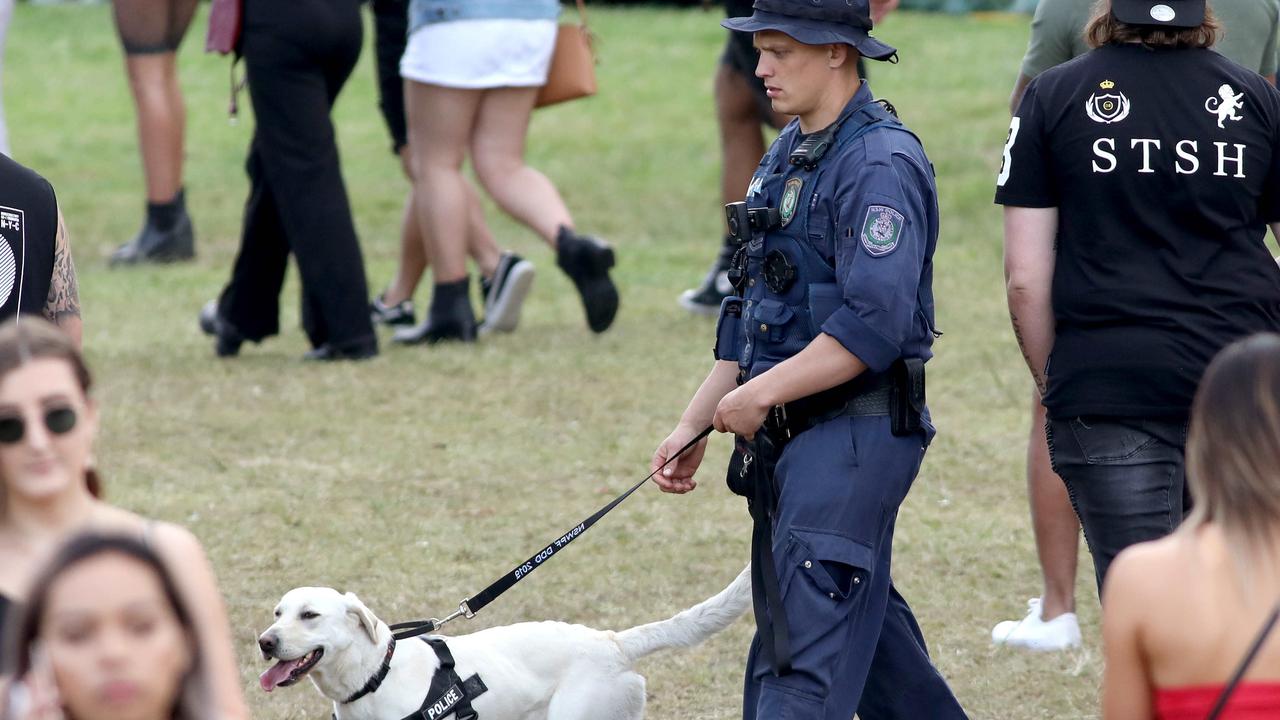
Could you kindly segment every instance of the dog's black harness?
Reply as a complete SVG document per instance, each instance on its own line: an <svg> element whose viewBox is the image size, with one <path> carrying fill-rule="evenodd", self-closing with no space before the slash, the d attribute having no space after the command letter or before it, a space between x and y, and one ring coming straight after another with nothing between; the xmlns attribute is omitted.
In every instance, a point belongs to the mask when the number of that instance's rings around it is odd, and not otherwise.
<svg viewBox="0 0 1280 720"><path fill-rule="evenodd" d="M477 673L463 682L455 670L455 661L444 639L440 637L423 637L422 639L434 650L440 661L440 665L434 674L428 694L419 710L401 720L438 720L456 712L455 720L475 720L479 716L471 706L471 701L488 690Z"/></svg>
<svg viewBox="0 0 1280 720"><path fill-rule="evenodd" d="M487 687L477 673L463 682L455 669L455 660L443 637L421 637L423 641L429 645L436 654L441 663L434 674L426 697L419 709L401 720L439 720L453 713L456 720L477 720L478 715L470 704L475 698L487 691ZM384 680L389 671L395 645L394 636L389 642L387 652L380 670L358 691L342 703L350 703L376 691Z"/></svg>

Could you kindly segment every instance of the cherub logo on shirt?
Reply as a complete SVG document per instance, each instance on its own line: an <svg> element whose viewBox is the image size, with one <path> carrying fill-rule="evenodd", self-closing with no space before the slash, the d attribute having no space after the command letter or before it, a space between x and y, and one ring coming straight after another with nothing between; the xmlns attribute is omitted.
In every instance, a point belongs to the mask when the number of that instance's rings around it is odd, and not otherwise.
<svg viewBox="0 0 1280 720"><path fill-rule="evenodd" d="M1225 120L1229 119L1238 122L1244 118L1235 112L1243 109L1244 92L1236 93L1229 84L1223 84L1218 91L1218 95L1207 98L1204 104L1206 111L1217 116L1217 124L1220 129L1225 129Z"/></svg>
<svg viewBox="0 0 1280 720"><path fill-rule="evenodd" d="M1123 120L1130 114L1130 100L1120 91L1110 92L1115 89L1115 83L1110 80L1103 80L1098 86L1105 92L1099 93L1095 92L1086 100L1085 107L1088 117L1095 122L1105 124L1117 123Z"/></svg>
<svg viewBox="0 0 1280 720"><path fill-rule="evenodd" d="M17 265L17 259L11 245L21 247L23 241L22 228L22 211L14 209L0 207L0 307L4 307L9 301L17 284L19 272Z"/></svg>
<svg viewBox="0 0 1280 720"><path fill-rule="evenodd" d="M898 245L905 221L904 216L893 208L881 205L870 205L868 209L861 234L862 245L870 256L879 257L891 253Z"/></svg>

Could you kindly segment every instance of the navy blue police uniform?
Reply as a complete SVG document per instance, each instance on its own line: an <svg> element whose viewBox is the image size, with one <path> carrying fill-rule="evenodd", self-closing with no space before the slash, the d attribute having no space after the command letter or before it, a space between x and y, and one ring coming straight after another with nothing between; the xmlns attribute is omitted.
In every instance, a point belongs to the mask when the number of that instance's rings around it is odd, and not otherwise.
<svg viewBox="0 0 1280 720"><path fill-rule="evenodd" d="M832 126L806 137L792 120L769 149L752 179L738 225L743 245L736 262L738 294L724 300L717 330L716 359L737 361L741 384L800 352L821 333L828 334L869 368L849 383L775 410L760 432L782 447L771 473L773 504L768 520L776 593L771 603L757 588L757 633L750 650L744 694L744 718L864 718L963 718L965 713L929 658L921 630L890 577L892 538L898 509L913 482L934 431L923 403L921 371L935 337L932 264L939 226L934 174L920 142L863 83ZM784 15L800 15L807 26L858 20L870 29L866 2L757 0L755 18L765 18L766 28L744 23L743 30L777 29L790 34ZM902 427L890 410L903 394L907 376L920 385L916 422ZM745 474L752 461L748 451L730 472Z"/></svg>

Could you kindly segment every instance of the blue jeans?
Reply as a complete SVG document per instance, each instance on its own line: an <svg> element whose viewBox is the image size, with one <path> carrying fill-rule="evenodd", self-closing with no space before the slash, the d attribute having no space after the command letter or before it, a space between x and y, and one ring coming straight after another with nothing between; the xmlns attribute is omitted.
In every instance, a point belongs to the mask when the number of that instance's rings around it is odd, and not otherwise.
<svg viewBox="0 0 1280 720"><path fill-rule="evenodd" d="M1065 482L1070 499L1080 521L1093 558L1099 594L1109 565L1119 552L1130 545L1165 536L1178 526L1191 506L1185 483L1184 461L1187 421L1099 416L1086 416L1063 420L1050 419L1046 425L1052 467Z"/></svg>

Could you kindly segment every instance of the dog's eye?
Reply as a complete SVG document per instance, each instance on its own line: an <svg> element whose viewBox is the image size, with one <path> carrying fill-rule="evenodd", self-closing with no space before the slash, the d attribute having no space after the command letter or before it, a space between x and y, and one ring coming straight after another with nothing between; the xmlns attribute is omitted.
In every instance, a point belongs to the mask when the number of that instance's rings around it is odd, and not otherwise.
<svg viewBox="0 0 1280 720"><path fill-rule="evenodd" d="M319 613L311 610L308 610L301 613L300 617L305 620L309 620L314 619L319 617L321 615Z"/></svg>

